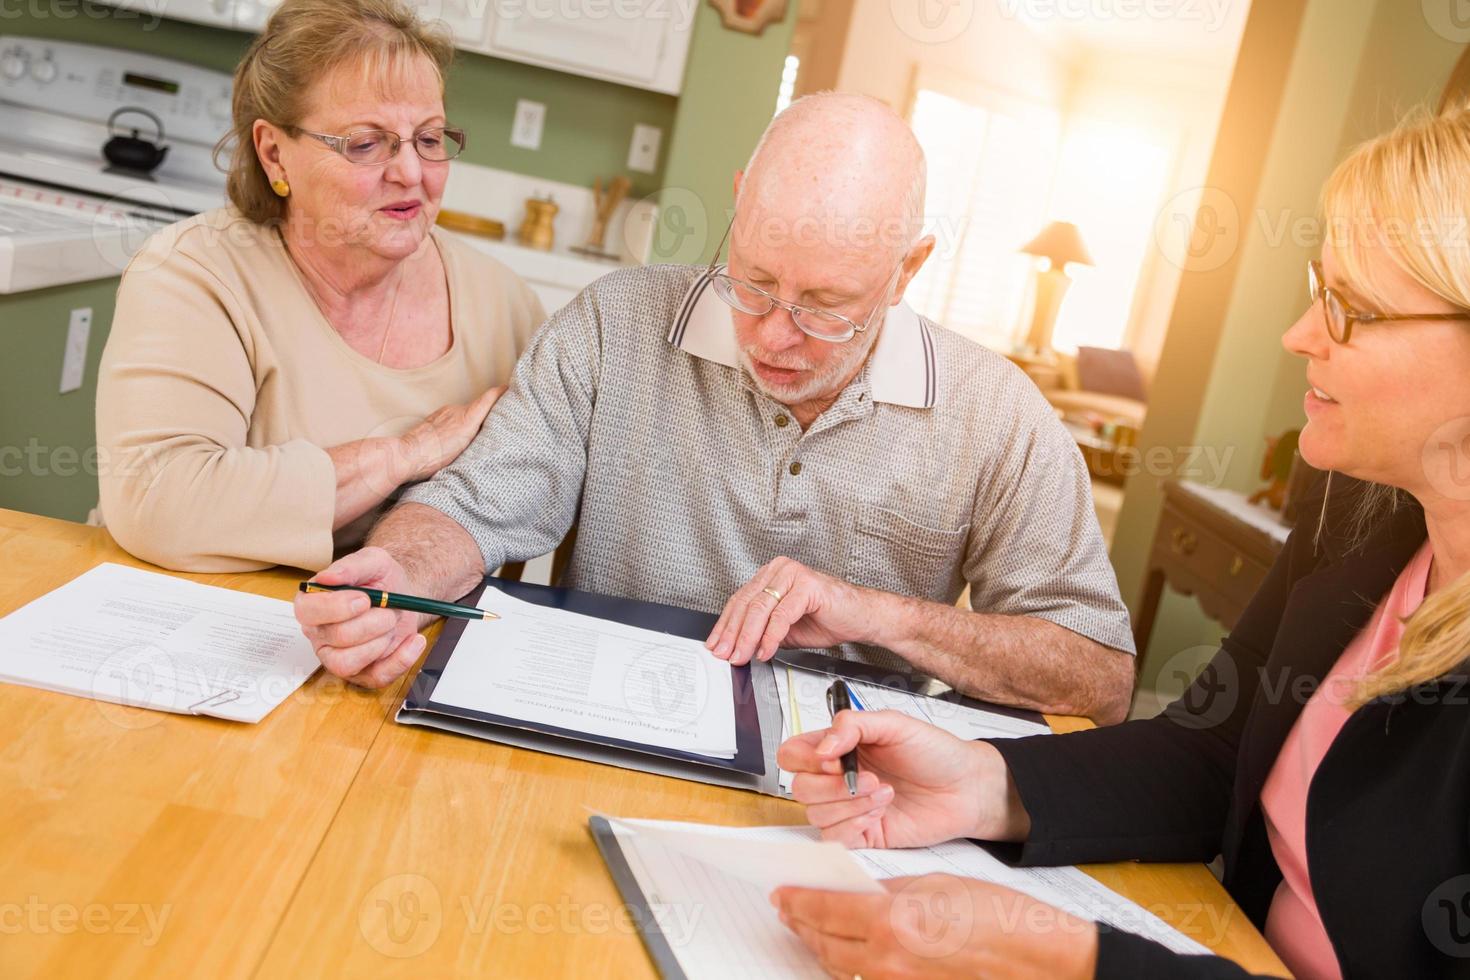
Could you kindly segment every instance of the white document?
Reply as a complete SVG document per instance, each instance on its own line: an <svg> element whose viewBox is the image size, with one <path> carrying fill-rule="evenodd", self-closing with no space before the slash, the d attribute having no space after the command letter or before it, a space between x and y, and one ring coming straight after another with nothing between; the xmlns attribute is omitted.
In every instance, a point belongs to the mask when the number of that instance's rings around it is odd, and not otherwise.
<svg viewBox="0 0 1470 980"><path fill-rule="evenodd" d="M877 879L943 873L998 883L1084 918L1128 930L1186 954L1208 954L1210 950L1074 867L1011 869L975 845L961 840L919 849L848 851L844 864L812 827L739 828L650 820L612 820L612 826L624 856L682 969L690 978L825 977L817 960L781 923L767 896L776 886L789 885L845 891L873 891ZM870 877L869 888L853 877L853 870Z"/></svg>
<svg viewBox="0 0 1470 980"><path fill-rule="evenodd" d="M165 711L206 715L256 723L310 677L320 664L293 615L290 602L207 585L106 562L0 619L0 680L100 700Z"/></svg>
<svg viewBox="0 0 1470 980"><path fill-rule="evenodd" d="M1211 950L1174 929L1154 914L1118 894L1074 866L1011 868L969 841L952 841L925 848L894 850L865 849L853 851L868 871L878 878L913 876L931 873L944 873L993 882L1023 893L1089 921L1100 922L1146 937L1178 953L1207 954Z"/></svg>
<svg viewBox="0 0 1470 980"><path fill-rule="evenodd" d="M818 962L780 921L767 896L782 884L846 891L881 891L850 852L835 844L820 844L807 837L762 836L767 828L730 832L723 828L647 820L612 820L611 824L624 856L649 905L649 911L689 978L826 978Z"/></svg>
<svg viewBox="0 0 1470 980"><path fill-rule="evenodd" d="M895 710L935 725L965 740L1023 737L1051 733L1048 726L996 712L979 709L949 701L921 696L858 680L847 680L865 710ZM794 735L830 727L832 718L827 706L826 693L833 679L830 675L778 663L773 666L783 718L782 741ZM789 795L793 774L781 769L778 775L780 789Z"/></svg>
<svg viewBox="0 0 1470 980"><path fill-rule="evenodd" d="M435 702L562 729L724 759L734 758L737 749L732 675L729 663L715 657L698 641L516 600L495 588L486 588L478 605L502 618L468 624L431 695Z"/></svg>

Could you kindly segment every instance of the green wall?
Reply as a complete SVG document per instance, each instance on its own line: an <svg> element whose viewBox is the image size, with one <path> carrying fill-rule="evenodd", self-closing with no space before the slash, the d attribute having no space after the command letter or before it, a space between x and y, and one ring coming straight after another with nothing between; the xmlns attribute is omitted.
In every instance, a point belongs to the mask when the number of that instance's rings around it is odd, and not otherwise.
<svg viewBox="0 0 1470 980"><path fill-rule="evenodd" d="M1223 485L1241 491L1255 490L1265 436L1303 426L1302 397L1306 389L1304 361L1284 352L1279 339L1307 307L1305 263L1320 251L1315 233L1320 191L1328 175L1354 144L1386 130L1407 108L1436 99L1464 45L1437 32L1416 7L1411 17L1397 0L1311 0L1307 5L1256 200L1244 207L1238 271L1192 442L1234 452ZM1213 652L1225 629L1204 615L1195 601L1166 590L1143 666L1141 684L1173 694ZM1112 556L1130 605L1138 600L1135 592L1153 534L1135 534L1136 522L1115 541Z"/></svg>
<svg viewBox="0 0 1470 980"><path fill-rule="evenodd" d="M655 257L662 261L707 263L729 219L733 205L733 175L744 166L774 113L782 68L796 20L793 0L781 22L768 25L759 37L724 29L717 11L701 2L695 26L694 44L675 121L664 176L660 225L654 244Z"/></svg>
<svg viewBox="0 0 1470 980"><path fill-rule="evenodd" d="M111 279L0 296L0 460L0 507L80 520L97 501L96 463L89 454L95 445L94 403L97 368L112 316L116 279ZM83 388L64 395L58 393L70 309L88 307L94 311Z"/></svg>
<svg viewBox="0 0 1470 980"><path fill-rule="evenodd" d="M720 223L712 234L722 231L731 174L743 163L771 114L794 15L755 38L723 29L717 13L701 0L689 57L688 81L680 98L461 52L450 75L448 98L450 113L472 135L464 159L486 166L587 186L596 177L623 172L634 123L657 125L666 133L662 172L635 176L634 195L657 194L666 183L683 189ZM68 460L93 448L96 367L111 319L116 279L0 297L0 338L5 356L0 362L0 506L80 520L96 502L96 473ZM0 34L29 35L133 49L230 71L250 40L243 33L59 2L48 8L36 2L0 6ZM69 310L87 305L95 310L84 387L62 396L57 393ZM547 120L541 150L527 151L508 146L515 101L524 96L547 104ZM714 246L705 221L699 229L696 253Z"/></svg>

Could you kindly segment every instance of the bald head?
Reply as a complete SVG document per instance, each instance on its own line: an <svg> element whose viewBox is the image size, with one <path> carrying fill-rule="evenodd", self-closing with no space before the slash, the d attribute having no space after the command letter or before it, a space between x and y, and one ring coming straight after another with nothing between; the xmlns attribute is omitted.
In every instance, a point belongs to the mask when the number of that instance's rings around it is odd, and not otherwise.
<svg viewBox="0 0 1470 980"><path fill-rule="evenodd" d="M831 246L900 256L917 241L922 230L925 187L925 162L922 150L907 123L885 103L864 95L827 92L800 98L768 125L745 170L736 204L736 235L761 233L756 224L789 224L788 234L800 235L800 226L823 235Z"/></svg>
<svg viewBox="0 0 1470 980"><path fill-rule="evenodd" d="M736 214L728 254L728 276L794 308L767 303L768 310L749 312L732 303L732 319L742 366L764 395L789 406L803 429L825 410L862 367L882 331L887 309L901 301L905 290L934 247L933 237L922 235L925 176L924 156L908 125L885 104L864 96L823 92L796 102L771 122L737 184ZM824 340L822 330L837 334L845 321L847 340Z"/></svg>

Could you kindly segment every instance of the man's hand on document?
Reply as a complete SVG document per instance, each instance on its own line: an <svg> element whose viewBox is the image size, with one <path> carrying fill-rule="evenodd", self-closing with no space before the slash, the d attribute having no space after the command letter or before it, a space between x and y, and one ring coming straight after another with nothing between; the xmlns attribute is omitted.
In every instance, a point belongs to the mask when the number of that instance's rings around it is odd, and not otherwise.
<svg viewBox="0 0 1470 980"><path fill-rule="evenodd" d="M296 617L322 665L332 674L364 687L379 688L387 686L411 668L425 648L426 640L418 631L430 618L419 613L373 607L366 593L350 591L298 593L294 599ZM339 559L311 579L314 583L359 585L399 593L412 593L406 572L388 551L379 547L368 547Z"/></svg>
<svg viewBox="0 0 1470 980"><path fill-rule="evenodd" d="M812 569L792 559L780 556L764 566L728 600L706 644L713 654L736 665L748 663L753 656L768 661L780 646L803 648L825 648L863 639L863 629L872 612L870 599L876 594Z"/></svg>

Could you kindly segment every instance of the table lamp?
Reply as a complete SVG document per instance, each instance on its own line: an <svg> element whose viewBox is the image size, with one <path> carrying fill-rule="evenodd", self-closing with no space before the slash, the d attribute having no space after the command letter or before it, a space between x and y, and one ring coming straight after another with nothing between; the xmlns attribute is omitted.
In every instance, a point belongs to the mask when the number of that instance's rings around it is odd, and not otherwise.
<svg viewBox="0 0 1470 980"><path fill-rule="evenodd" d="M1029 352L1044 356L1050 356L1052 335L1059 308L1071 281L1066 271L1068 263L1092 266L1094 262L1074 223L1054 220L1018 251L1044 259L1046 263L1038 262L1036 270L1036 297L1031 325L1026 338L1026 347Z"/></svg>

